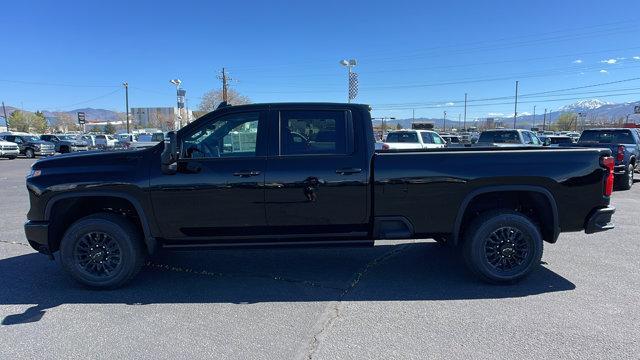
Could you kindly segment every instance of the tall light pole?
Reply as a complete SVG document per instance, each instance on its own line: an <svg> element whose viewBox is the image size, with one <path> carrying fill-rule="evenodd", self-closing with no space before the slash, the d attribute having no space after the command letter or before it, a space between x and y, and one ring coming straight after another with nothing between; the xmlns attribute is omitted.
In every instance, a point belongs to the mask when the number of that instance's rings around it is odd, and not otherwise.
<svg viewBox="0 0 640 360"><path fill-rule="evenodd" d="M181 81L180 79L173 79L169 81L176 86L177 104L177 110L175 122L179 124L179 128L181 128L182 127L180 111L180 105L179 92Z"/></svg>
<svg viewBox="0 0 640 360"><path fill-rule="evenodd" d="M547 109L546 107L544 111L543 124L543 132L545 131L546 121Z"/></svg>
<svg viewBox="0 0 640 360"><path fill-rule="evenodd" d="M516 81L515 92L515 96L514 115L514 122L513 127L515 130L516 126L517 111L518 93L518 87L519 81Z"/></svg>
<svg viewBox="0 0 640 360"><path fill-rule="evenodd" d="M349 60L344 59L339 62L342 66L343 66L347 67L348 71L348 89L347 93L348 103L350 103L351 99L350 93L351 79L351 72L352 72L351 68L357 65L357 60L353 59L349 59Z"/></svg>
<svg viewBox="0 0 640 360"><path fill-rule="evenodd" d="M126 126L127 134L131 133L130 132L130 122L129 111L128 92L128 82L123 82L123 85L125 89L125 96L126 116Z"/></svg>
<svg viewBox="0 0 640 360"><path fill-rule="evenodd" d="M536 105L534 105L533 108L533 127L535 127L535 123L536 109Z"/></svg>
<svg viewBox="0 0 640 360"><path fill-rule="evenodd" d="M464 122L463 129L466 133L466 127L467 109L467 93L465 93L464 110Z"/></svg>
<svg viewBox="0 0 640 360"><path fill-rule="evenodd" d="M443 132L447 131L446 130L446 117L447 113L448 112L444 111L443 120Z"/></svg>

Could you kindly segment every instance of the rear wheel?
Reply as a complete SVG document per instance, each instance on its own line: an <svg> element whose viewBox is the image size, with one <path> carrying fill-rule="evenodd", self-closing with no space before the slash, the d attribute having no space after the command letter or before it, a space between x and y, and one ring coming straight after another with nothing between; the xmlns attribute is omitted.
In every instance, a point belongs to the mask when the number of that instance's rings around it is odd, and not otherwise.
<svg viewBox="0 0 640 360"><path fill-rule="evenodd" d="M627 190L631 189L632 186L634 181L634 168L633 164L629 164L626 171L619 179L619 186L621 190Z"/></svg>
<svg viewBox="0 0 640 360"><path fill-rule="evenodd" d="M33 158L35 157L35 153L33 149L26 149L25 152L25 157L29 158Z"/></svg>
<svg viewBox="0 0 640 360"><path fill-rule="evenodd" d="M61 146L60 149L60 153L68 153L69 151L69 147L65 146Z"/></svg>
<svg viewBox="0 0 640 360"><path fill-rule="evenodd" d="M125 284L138 273L144 262L145 254L140 233L125 217L107 213L101 213L88 216L77 221L67 230L62 240L60 248L62 266L74 279L87 286L98 288L116 288Z"/></svg>
<svg viewBox="0 0 640 360"><path fill-rule="evenodd" d="M540 264L543 248L543 241L539 228L526 216L511 210L499 210L489 212L481 215L473 221L465 232L465 237L463 247L463 255L468 268L481 279L493 283L511 283L521 279L526 276Z"/></svg>

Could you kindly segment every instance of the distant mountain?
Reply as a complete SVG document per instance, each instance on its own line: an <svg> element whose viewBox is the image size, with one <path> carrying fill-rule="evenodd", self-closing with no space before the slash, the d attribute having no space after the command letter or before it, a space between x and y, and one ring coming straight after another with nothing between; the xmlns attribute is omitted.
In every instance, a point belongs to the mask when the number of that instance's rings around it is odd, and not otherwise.
<svg viewBox="0 0 640 360"><path fill-rule="evenodd" d="M84 112L86 120L90 121L93 120L111 121L115 121L119 119L119 113L111 110L101 109L85 108L68 111L62 111L68 114L74 118L76 118L78 112ZM43 111L46 117L54 117L57 111Z"/></svg>
<svg viewBox="0 0 640 360"><path fill-rule="evenodd" d="M592 99L588 100L581 100L576 102L572 104L566 105L558 109L558 111L563 112L582 112L590 110L594 110L606 105L613 105L613 103L606 102L598 99Z"/></svg>
<svg viewBox="0 0 640 360"><path fill-rule="evenodd" d="M564 113L584 113L586 122L615 122L622 118L626 118L629 114L629 120L640 124L640 115L634 115L634 106L640 106L640 101L624 103L612 103L596 99L590 99L588 100L581 100L574 103L563 106L546 114L546 123L554 123ZM411 128L411 122L430 122L434 124L436 128L442 128L443 124L443 118L416 118L415 120L409 119L386 120L387 129L394 129L399 124L406 129ZM519 127L525 128L542 125L544 116L542 113L537 113L534 120L533 115L520 115L517 119L517 123ZM457 128L464 126L456 119L446 119L446 129ZM493 120L502 122L506 126L513 123L513 117L499 117L495 116ZM474 126L474 121L467 119L467 126ZM380 125L382 120L374 120L374 125ZM487 118L482 118L477 121L483 121Z"/></svg>

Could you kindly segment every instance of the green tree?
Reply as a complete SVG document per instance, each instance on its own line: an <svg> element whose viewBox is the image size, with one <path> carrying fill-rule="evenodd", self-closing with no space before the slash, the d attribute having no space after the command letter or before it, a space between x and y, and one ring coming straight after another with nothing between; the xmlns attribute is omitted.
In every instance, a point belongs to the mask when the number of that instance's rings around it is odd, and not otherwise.
<svg viewBox="0 0 640 360"><path fill-rule="evenodd" d="M35 114L18 110L15 110L9 117L9 123L11 128L16 131L23 132L30 132L43 133L47 130L48 126L45 118L41 111Z"/></svg>
<svg viewBox="0 0 640 360"><path fill-rule="evenodd" d="M555 127L557 130L564 131L568 131L574 129L576 125L577 118L577 114L573 113L562 113L556 122Z"/></svg>
<svg viewBox="0 0 640 360"><path fill-rule="evenodd" d="M36 132L37 133L41 134L45 132L49 127L46 119L44 115L41 111L36 111L36 112L33 116L33 120L31 124L31 130Z"/></svg>
<svg viewBox="0 0 640 360"><path fill-rule="evenodd" d="M107 123L104 128L104 132L107 134L115 134L116 130L115 126L110 123Z"/></svg>
<svg viewBox="0 0 640 360"><path fill-rule="evenodd" d="M399 122L396 126L396 130L402 130L403 128L401 124Z"/></svg>

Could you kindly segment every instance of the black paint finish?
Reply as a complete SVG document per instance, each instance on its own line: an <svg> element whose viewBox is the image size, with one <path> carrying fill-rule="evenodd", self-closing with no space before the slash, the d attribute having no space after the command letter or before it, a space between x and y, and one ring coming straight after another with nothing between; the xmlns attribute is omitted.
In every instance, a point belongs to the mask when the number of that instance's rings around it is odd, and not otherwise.
<svg viewBox="0 0 640 360"><path fill-rule="evenodd" d="M375 152L369 108L365 105L317 103L259 104L224 108L208 114L180 130L176 136L179 150L181 139L225 115L249 111L261 113L255 155L197 159L181 156L177 162L175 175L161 172L160 156L165 144L144 150L71 154L40 160L32 166L42 174L27 178L31 207L28 214L27 234L34 247L57 241L46 231L57 201L78 196L101 196L120 197L133 205L143 225L146 239L174 246L199 245L313 244L363 241L370 244L375 234L401 234L412 237L459 233L465 208L484 189L516 189L540 192L554 204L558 214L549 218L550 226L558 231L582 231L595 210L608 207L610 199L602 195L607 171L600 165L600 158L611 151L598 149L549 148L459 148L412 151ZM281 150L281 111L343 111L350 124L346 154L282 155ZM385 222L397 228L384 230Z"/></svg>

